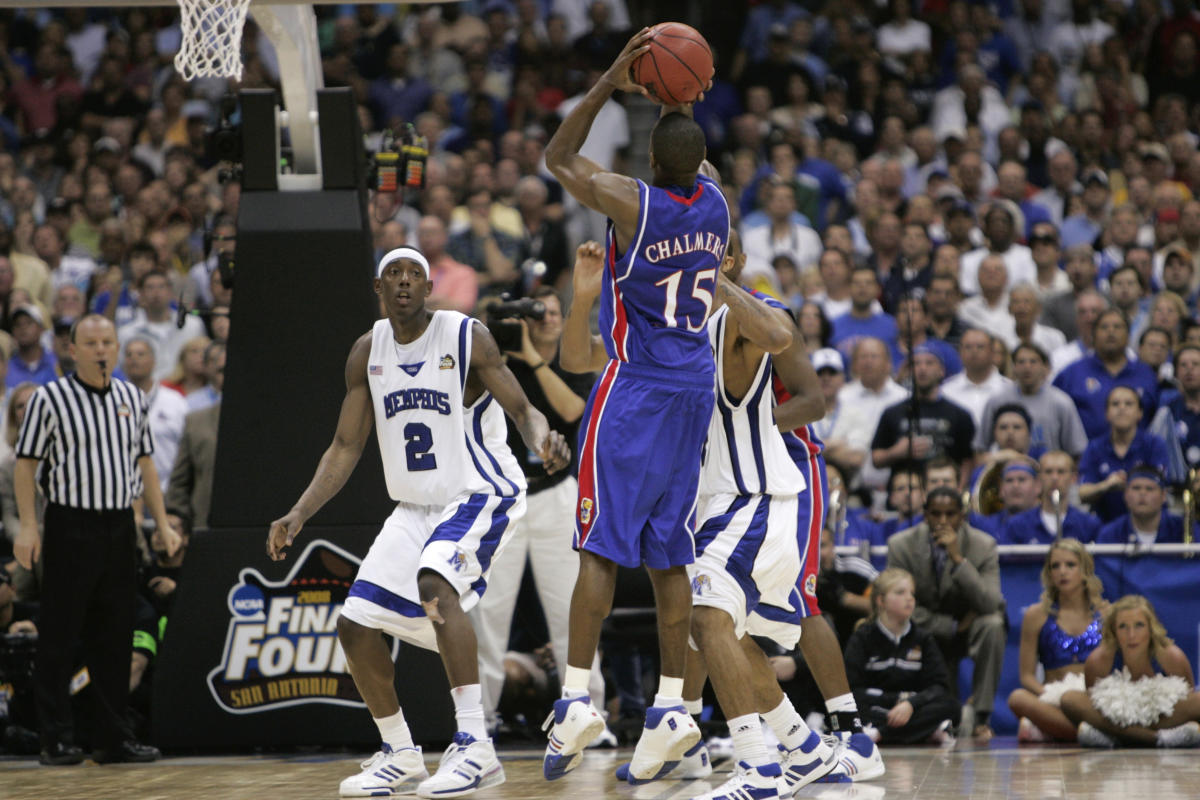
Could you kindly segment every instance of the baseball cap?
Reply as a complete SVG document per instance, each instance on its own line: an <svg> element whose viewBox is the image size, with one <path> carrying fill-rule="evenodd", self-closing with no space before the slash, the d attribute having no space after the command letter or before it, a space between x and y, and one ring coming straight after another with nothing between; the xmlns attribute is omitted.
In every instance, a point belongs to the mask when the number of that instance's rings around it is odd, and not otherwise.
<svg viewBox="0 0 1200 800"><path fill-rule="evenodd" d="M1166 147L1162 143L1154 142L1149 142L1141 145L1139 149L1139 153L1142 159L1155 158L1165 163L1170 163L1170 158Z"/></svg>
<svg viewBox="0 0 1200 800"><path fill-rule="evenodd" d="M823 369L831 369L835 371L844 373L844 364L841 354L836 350L832 348L821 348L814 352L811 357L812 364L815 371L819 372Z"/></svg>
<svg viewBox="0 0 1200 800"><path fill-rule="evenodd" d="M10 320L15 322L18 317L22 315L28 316L43 328L45 328L45 321L41 312L36 306L28 304L23 304L13 309L10 315Z"/></svg>
<svg viewBox="0 0 1200 800"><path fill-rule="evenodd" d="M927 354L932 356L937 359L944 369L945 367L945 361L941 353L927 344L921 344L912 349L912 353L913 357L919 354Z"/></svg>
<svg viewBox="0 0 1200 800"><path fill-rule="evenodd" d="M120 153L121 149L120 143L114 138L110 136L102 136L93 144L93 151L98 153L101 152Z"/></svg>
<svg viewBox="0 0 1200 800"><path fill-rule="evenodd" d="M1090 183L1097 183L1106 188L1109 188L1109 180L1107 175L1103 170L1094 168L1088 170L1083 173L1081 181L1085 187Z"/></svg>

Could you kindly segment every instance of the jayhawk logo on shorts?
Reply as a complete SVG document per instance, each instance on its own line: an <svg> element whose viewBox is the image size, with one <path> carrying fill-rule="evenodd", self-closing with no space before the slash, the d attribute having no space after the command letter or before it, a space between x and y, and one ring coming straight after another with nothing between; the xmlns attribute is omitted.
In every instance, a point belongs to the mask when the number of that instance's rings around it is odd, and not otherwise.
<svg viewBox="0 0 1200 800"><path fill-rule="evenodd" d="M817 578L815 574L810 574L805 578L804 589L805 594L815 598L817 595Z"/></svg>
<svg viewBox="0 0 1200 800"><path fill-rule="evenodd" d="M698 596L703 596L706 590L711 591L711 578L706 574L699 574L692 579L692 594Z"/></svg>
<svg viewBox="0 0 1200 800"><path fill-rule="evenodd" d="M456 572L461 572L467 564L467 559L465 554L462 550L456 549L455 553L447 561L448 564L453 567Z"/></svg>
<svg viewBox="0 0 1200 800"><path fill-rule="evenodd" d="M579 510L579 520L581 524L586 525L590 522L593 506L593 499L585 497L581 499Z"/></svg>

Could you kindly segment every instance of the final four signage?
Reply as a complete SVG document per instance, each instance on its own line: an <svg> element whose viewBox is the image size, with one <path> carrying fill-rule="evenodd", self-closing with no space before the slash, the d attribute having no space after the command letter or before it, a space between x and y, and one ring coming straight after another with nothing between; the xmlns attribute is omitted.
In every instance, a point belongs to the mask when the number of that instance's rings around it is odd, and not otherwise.
<svg viewBox="0 0 1200 800"><path fill-rule="evenodd" d="M359 707L364 706L349 674L344 654L336 636L337 619L361 560L325 540L315 540L308 544L283 582L269 582L254 568L244 568L226 597L230 620L221 664L209 673L207 683L216 702L226 711L239 714L259 712L307 703L323 703ZM399 645L393 639L392 656L395 660Z"/></svg>

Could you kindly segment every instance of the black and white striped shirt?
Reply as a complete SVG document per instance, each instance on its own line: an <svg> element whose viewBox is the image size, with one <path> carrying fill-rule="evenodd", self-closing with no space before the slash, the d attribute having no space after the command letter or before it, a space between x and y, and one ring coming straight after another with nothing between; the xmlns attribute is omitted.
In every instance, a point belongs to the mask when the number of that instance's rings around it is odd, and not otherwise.
<svg viewBox="0 0 1200 800"><path fill-rule="evenodd" d="M153 453L154 447L145 395L135 386L122 380L112 380L108 391L87 386L73 374L39 387L31 396L16 447L16 456L44 460L41 482L49 502L86 510L126 510L142 492L142 481L136 460Z"/></svg>

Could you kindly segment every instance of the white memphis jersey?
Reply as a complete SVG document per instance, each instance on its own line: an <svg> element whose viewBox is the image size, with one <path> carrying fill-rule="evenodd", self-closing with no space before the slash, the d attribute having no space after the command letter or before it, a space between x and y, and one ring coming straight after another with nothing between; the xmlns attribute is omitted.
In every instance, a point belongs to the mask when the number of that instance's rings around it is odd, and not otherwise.
<svg viewBox="0 0 1200 800"><path fill-rule="evenodd" d="M795 495L807 488L805 479L788 452L786 445L774 422L773 411L775 405L770 354L764 353L749 389L740 402L735 402L726 389L723 352L729 308L725 305L712 314L708 322L708 331L715 358L716 410L711 420L698 492L701 496L724 493L742 495L764 494L777 495Z"/></svg>
<svg viewBox="0 0 1200 800"><path fill-rule="evenodd" d="M396 342L388 319L378 320L373 327L367 379L372 394L377 434L388 491L393 501L441 507L464 495L488 493L510 498L524 492L526 484L523 474L507 445L507 428L502 408L486 390L471 407L464 407L464 393L471 353L473 319L455 311L436 310L425 332L415 341L405 345Z"/></svg>

